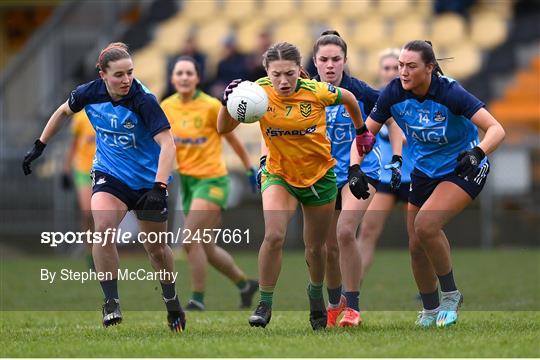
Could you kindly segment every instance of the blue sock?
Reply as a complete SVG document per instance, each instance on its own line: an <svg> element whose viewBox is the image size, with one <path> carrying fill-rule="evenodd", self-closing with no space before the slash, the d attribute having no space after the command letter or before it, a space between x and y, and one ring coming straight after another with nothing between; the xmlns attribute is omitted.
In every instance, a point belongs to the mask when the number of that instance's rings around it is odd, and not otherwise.
<svg viewBox="0 0 540 360"><path fill-rule="evenodd" d="M118 292L117 283L117 279L113 279L111 280L101 281L100 284L101 286L106 300L111 299L119 299Z"/></svg>
<svg viewBox="0 0 540 360"><path fill-rule="evenodd" d="M341 296L342 287L341 285L338 287L333 289L327 288L328 298L329 296L329 301L330 305L336 306L339 304Z"/></svg>
<svg viewBox="0 0 540 360"><path fill-rule="evenodd" d="M359 296L360 292L359 291L355 291L349 292L351 291L345 291L345 296L347 300L347 307L348 307L354 310L359 311Z"/></svg>

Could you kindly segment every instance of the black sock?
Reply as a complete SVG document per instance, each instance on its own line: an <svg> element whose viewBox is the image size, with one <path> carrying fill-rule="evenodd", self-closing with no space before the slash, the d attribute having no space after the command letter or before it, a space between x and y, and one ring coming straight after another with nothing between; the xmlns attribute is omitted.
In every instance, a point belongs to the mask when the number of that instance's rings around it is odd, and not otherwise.
<svg viewBox="0 0 540 360"><path fill-rule="evenodd" d="M453 274L453 270L451 270L448 274L439 276L438 277L442 293L443 292L449 292L457 290L454 279Z"/></svg>
<svg viewBox="0 0 540 360"><path fill-rule="evenodd" d="M161 288L162 288L163 296L166 299L173 299L176 295L175 286L175 282L173 282L169 284L165 284L160 282Z"/></svg>
<svg viewBox="0 0 540 360"><path fill-rule="evenodd" d="M100 284L106 300L111 299L119 299L118 293L117 280L118 279L113 279L111 280L101 281Z"/></svg>
<svg viewBox="0 0 540 360"><path fill-rule="evenodd" d="M422 300L424 310L431 310L436 309L439 305L439 293L437 288L433 293L429 293L425 294L421 293L420 294Z"/></svg>
<svg viewBox="0 0 540 360"><path fill-rule="evenodd" d="M338 287L334 289L327 288L327 291L329 299L329 303L336 306L339 304L341 296L342 288L340 285L339 287Z"/></svg>
<svg viewBox="0 0 540 360"><path fill-rule="evenodd" d="M348 307L354 310L359 311L359 291L351 292L347 291L346 290L345 295L347 299L347 307Z"/></svg>

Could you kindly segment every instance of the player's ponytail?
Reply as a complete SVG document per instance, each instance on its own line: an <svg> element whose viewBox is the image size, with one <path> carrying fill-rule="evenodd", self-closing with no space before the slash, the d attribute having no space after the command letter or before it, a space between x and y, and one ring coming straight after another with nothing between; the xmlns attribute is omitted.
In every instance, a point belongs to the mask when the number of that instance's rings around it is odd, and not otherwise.
<svg viewBox="0 0 540 360"><path fill-rule="evenodd" d="M119 42L111 43L101 51L96 64L96 69L99 71L106 71L108 66L109 62L118 60L123 59L131 58L128 47L125 43Z"/></svg>
<svg viewBox="0 0 540 360"><path fill-rule="evenodd" d="M302 67L300 67L300 73L299 77L303 79L309 79L311 78L308 72Z"/></svg>
<svg viewBox="0 0 540 360"><path fill-rule="evenodd" d="M433 48L431 41L427 40L414 40L407 43L403 48L405 50L413 51L421 53L421 57L425 64L433 64L434 66L433 73L439 76L443 76L444 74L435 56Z"/></svg>

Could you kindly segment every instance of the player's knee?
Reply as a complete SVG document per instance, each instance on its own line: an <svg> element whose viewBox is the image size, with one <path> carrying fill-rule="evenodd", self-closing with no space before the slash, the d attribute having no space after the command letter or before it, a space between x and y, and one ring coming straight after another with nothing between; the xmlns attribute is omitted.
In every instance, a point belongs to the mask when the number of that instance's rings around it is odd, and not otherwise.
<svg viewBox="0 0 540 360"><path fill-rule="evenodd" d="M411 255L412 256L423 253L424 251L421 243L418 238L415 234L411 234L413 236L409 235L409 241L408 245L409 247L409 251Z"/></svg>
<svg viewBox="0 0 540 360"><path fill-rule="evenodd" d="M312 244L308 245L306 244L305 250L306 258L320 258L323 256L325 248L324 245L318 243L316 244Z"/></svg>
<svg viewBox="0 0 540 360"><path fill-rule="evenodd" d="M264 240L269 247L273 249L281 249L283 245L285 237L285 233L281 231L273 230L268 230L270 231L266 231L265 235Z"/></svg>
<svg viewBox="0 0 540 360"><path fill-rule="evenodd" d="M160 263L164 260L165 256L165 245L157 244L146 249L150 257L154 260Z"/></svg>
<svg viewBox="0 0 540 360"><path fill-rule="evenodd" d="M338 263L339 261L339 248L337 244L338 243L328 244L327 242L326 246L327 258L327 262L330 263Z"/></svg>
<svg viewBox="0 0 540 360"><path fill-rule="evenodd" d="M417 217L414 224L414 228L417 238L422 242L431 238L439 233L440 229L437 224L422 217Z"/></svg>
<svg viewBox="0 0 540 360"><path fill-rule="evenodd" d="M360 238L364 241L368 241L374 238L377 231L378 226L374 223L370 222L366 222L364 221L361 226L360 233Z"/></svg>
<svg viewBox="0 0 540 360"><path fill-rule="evenodd" d="M342 226L338 228L337 232L337 236L338 242L341 246L346 245L348 245L356 241L356 230L349 226Z"/></svg>

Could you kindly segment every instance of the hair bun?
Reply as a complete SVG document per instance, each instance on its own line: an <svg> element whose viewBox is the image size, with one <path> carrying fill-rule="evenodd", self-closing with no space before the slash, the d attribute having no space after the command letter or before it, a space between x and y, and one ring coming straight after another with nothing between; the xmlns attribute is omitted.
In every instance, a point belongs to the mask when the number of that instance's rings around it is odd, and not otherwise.
<svg viewBox="0 0 540 360"><path fill-rule="evenodd" d="M334 30L327 30L322 33L321 32L321 36L328 35L337 35L335 36L341 37L338 31Z"/></svg>

